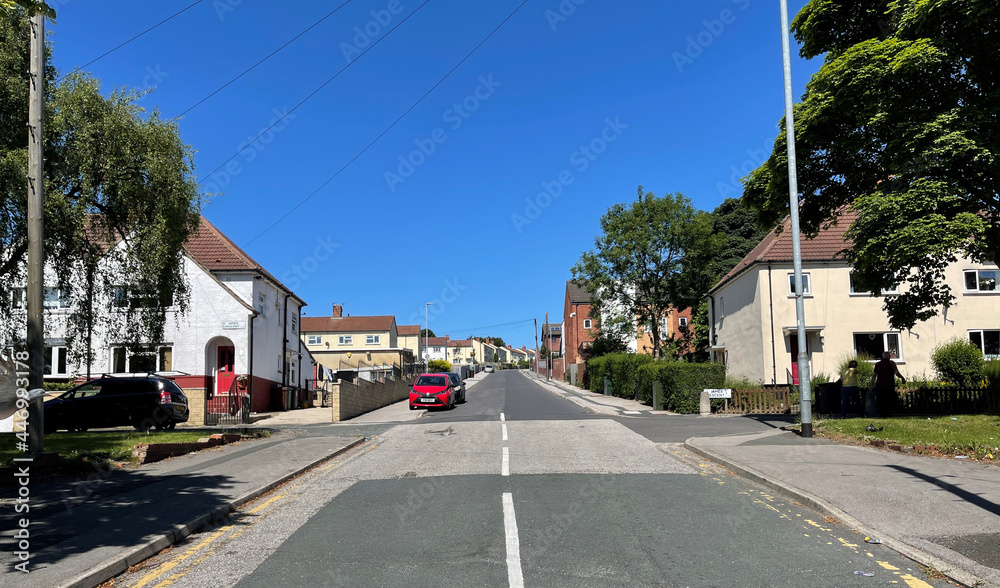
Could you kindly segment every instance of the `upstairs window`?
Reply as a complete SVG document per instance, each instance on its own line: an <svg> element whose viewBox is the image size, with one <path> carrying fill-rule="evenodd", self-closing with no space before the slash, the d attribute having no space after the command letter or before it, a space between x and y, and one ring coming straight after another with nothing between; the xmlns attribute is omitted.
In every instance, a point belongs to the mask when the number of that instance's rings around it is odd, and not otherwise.
<svg viewBox="0 0 1000 588"><path fill-rule="evenodd" d="M850 274L850 294L857 294L872 295L871 291L864 288L855 278L855 272L851 271ZM898 294L898 286L894 286L893 288L881 291L883 295L892 294Z"/></svg>
<svg viewBox="0 0 1000 588"><path fill-rule="evenodd" d="M688 322L688 318L686 317L679 317L678 320L681 327L687 326Z"/></svg>
<svg viewBox="0 0 1000 588"><path fill-rule="evenodd" d="M380 335L366 335L366 344L371 345L380 344ZM439 352L440 348L434 348Z"/></svg>
<svg viewBox="0 0 1000 588"><path fill-rule="evenodd" d="M322 344L322 336L314 335L307 335L307 345L318 345Z"/></svg>
<svg viewBox="0 0 1000 588"><path fill-rule="evenodd" d="M349 345L353 344L353 336L345 336L341 335L343 336L338 336L338 345Z"/></svg>
<svg viewBox="0 0 1000 588"><path fill-rule="evenodd" d="M811 295L810 275L807 273L802 273L802 279L803 295ZM795 277L794 273L788 273L788 296L795 296Z"/></svg>
<svg viewBox="0 0 1000 588"><path fill-rule="evenodd" d="M584 319L583 324L583 328L588 330L592 328L592 320L590 319Z"/></svg>
<svg viewBox="0 0 1000 588"><path fill-rule="evenodd" d="M965 282L965 292L992 292L997 291L997 282L1000 275L1000 271L992 270L967 270L964 272Z"/></svg>
<svg viewBox="0 0 1000 588"><path fill-rule="evenodd" d="M11 309L26 309L26 288L13 288L11 291Z"/></svg>

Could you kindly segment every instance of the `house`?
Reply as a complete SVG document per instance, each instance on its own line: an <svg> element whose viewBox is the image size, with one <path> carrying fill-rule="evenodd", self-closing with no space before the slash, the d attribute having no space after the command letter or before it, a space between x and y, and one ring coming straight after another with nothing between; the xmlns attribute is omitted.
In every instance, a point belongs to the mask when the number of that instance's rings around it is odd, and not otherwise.
<svg viewBox="0 0 1000 588"><path fill-rule="evenodd" d="M477 362L475 350L472 339L468 340L452 340L448 341L449 359L453 365L472 365Z"/></svg>
<svg viewBox="0 0 1000 588"><path fill-rule="evenodd" d="M426 356L428 361L437 360L451 361L448 355L448 348L449 336L443 337L428 337L426 340Z"/></svg>
<svg viewBox="0 0 1000 588"><path fill-rule="evenodd" d="M415 361L411 349L399 346L395 317L391 315L344 317L342 305L333 304L332 315L327 317L303 317L301 338L318 363L334 372L338 378L351 380L358 378L369 380L381 379L397 370L403 370Z"/></svg>
<svg viewBox="0 0 1000 588"><path fill-rule="evenodd" d="M96 329L76 365L68 359L66 317L74 301L70 293L52 287L46 288L46 379L63 381L112 373L167 372L187 393L195 416L208 398L238 394L240 404L247 397L252 411L266 411L272 408L272 401L278 389L303 387L312 371L310 360L297 341L302 308L307 304L241 249L206 219L202 216L198 225L184 246L180 270L191 288L187 312L182 314L176 306L168 308L162 339L139 349L126 347L111 333ZM23 290L15 289L12 299L14 321L23 319ZM128 293L124 286L117 290L109 305L111 313ZM237 393L233 383L241 376L247 376L244 387ZM205 424L193 415L190 425ZM46 275L46 283L53 284L55 279ZM126 247L122 241L110 247Z"/></svg>
<svg viewBox="0 0 1000 588"><path fill-rule="evenodd" d="M423 357L423 348L424 344L423 339L420 335L421 327L418 325L397 325L397 345L401 348L410 350L414 358L418 360Z"/></svg>
<svg viewBox="0 0 1000 588"><path fill-rule="evenodd" d="M564 355L567 369L574 384L582 376L586 369L585 353L594 340L597 334L597 328L596 321L591 318L591 297L584 284L569 279L566 283L563 314L565 327Z"/></svg>
<svg viewBox="0 0 1000 588"><path fill-rule="evenodd" d="M839 253L849 245L844 235L855 216L848 212L840 216L838 224L822 230L815 238L801 240L806 345L811 374L823 373L835 379L840 364L848 357L860 352L876 358L888 350L904 376L932 376L931 353L935 346L957 336L977 343L987 356L1000 354L1000 290L996 286L1000 272L995 264L980 264L964 259L945 267L945 279L958 298L942 315L916 324L911 330L892 330L883 308L883 296L876 297L854 286L851 266ZM790 223L786 218L781 233L771 232L709 291L710 351L714 360L726 363L728 374L768 383L798 383L798 347Z"/></svg>
<svg viewBox="0 0 1000 588"><path fill-rule="evenodd" d="M680 330L680 326L687 326L690 322L693 311L689 308L679 312L675 308L671 307L666 316L659 319L658 332L661 343L661 353L663 344L669 341L673 337L679 338L683 335ZM637 324L635 337L631 339L629 343L633 342L638 353L649 355L653 355L653 335L651 326L648 322L643 324ZM683 350L687 350L686 344Z"/></svg>
<svg viewBox="0 0 1000 588"><path fill-rule="evenodd" d="M472 339L474 358L481 358L478 360L484 363L495 363L499 362L499 359L496 346L482 339L476 338Z"/></svg>
<svg viewBox="0 0 1000 588"><path fill-rule="evenodd" d="M513 348L510 346L508 346L508 351L510 355L512 363L516 363L524 361L528 361L529 356L526 350Z"/></svg>

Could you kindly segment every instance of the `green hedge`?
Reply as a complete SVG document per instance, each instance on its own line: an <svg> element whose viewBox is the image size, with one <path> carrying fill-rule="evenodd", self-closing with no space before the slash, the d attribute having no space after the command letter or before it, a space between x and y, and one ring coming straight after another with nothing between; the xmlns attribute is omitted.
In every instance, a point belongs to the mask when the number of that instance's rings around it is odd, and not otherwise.
<svg viewBox="0 0 1000 588"><path fill-rule="evenodd" d="M652 406L654 381L660 381L663 386L663 407L653 407L681 413L698 413L700 409L700 399L702 388L723 388L725 383L725 366L713 363L691 363L660 359L655 362L650 356L615 352L589 361L587 369L590 376L590 391L603 393L603 380L605 375L611 379L612 392L616 397L635 398L635 386L639 385L640 401Z"/></svg>

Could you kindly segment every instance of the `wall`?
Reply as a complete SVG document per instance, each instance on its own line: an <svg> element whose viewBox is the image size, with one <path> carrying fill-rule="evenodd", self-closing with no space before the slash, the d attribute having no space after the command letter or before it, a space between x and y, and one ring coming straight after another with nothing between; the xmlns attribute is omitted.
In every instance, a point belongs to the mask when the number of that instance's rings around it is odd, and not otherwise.
<svg viewBox="0 0 1000 588"><path fill-rule="evenodd" d="M385 384L362 382L355 384L342 381L331 385L331 421L336 422L343 421L408 398L411 385L407 380L393 380Z"/></svg>

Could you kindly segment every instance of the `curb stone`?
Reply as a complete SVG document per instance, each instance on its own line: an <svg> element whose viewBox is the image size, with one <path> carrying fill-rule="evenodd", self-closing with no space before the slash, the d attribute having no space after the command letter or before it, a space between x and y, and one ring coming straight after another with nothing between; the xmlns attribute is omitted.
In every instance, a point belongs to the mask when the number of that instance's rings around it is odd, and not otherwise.
<svg viewBox="0 0 1000 588"><path fill-rule="evenodd" d="M968 572L950 569L951 565L926 552L903 542L880 531L876 533L856 519L822 499L807 492L771 478L751 468L737 464L711 451L692 445L693 436L684 442L683 446L694 453L722 465L743 477L763 485L797 501L810 508L833 518L862 535L877 536L881 539L883 545L922 565L932 567L951 580L970 587L989 586L986 581Z"/></svg>
<svg viewBox="0 0 1000 588"><path fill-rule="evenodd" d="M319 465L336 457L366 442L368 437L357 440L328 455L303 466L262 487L247 492L201 516L196 517L184 524L174 525L171 530L118 556L109 559L59 584L54 588L93 588L126 571L131 567L155 555L165 548L175 544L210 523L222 520L245 504L269 492L275 488Z"/></svg>

